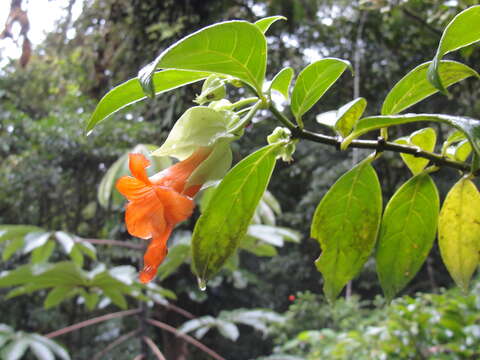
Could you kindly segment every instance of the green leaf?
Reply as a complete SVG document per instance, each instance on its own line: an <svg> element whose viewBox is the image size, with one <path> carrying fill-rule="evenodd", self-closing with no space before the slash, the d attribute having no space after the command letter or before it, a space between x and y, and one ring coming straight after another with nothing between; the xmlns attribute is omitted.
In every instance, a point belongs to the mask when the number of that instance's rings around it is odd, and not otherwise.
<svg viewBox="0 0 480 360"><path fill-rule="evenodd" d="M262 94L262 87L265 75L267 50L266 40L258 26L245 21L228 21L206 27L180 40L161 53L153 62L142 69L139 74L139 79L146 94L153 96L155 91L155 85L152 81L152 76L156 69L177 69L190 70L229 75L245 82L253 87L258 94Z"/></svg>
<svg viewBox="0 0 480 360"><path fill-rule="evenodd" d="M275 246L259 241L254 237L250 236L246 236L242 241L241 239L239 246L243 249L256 255L260 257L272 257L277 255L278 253Z"/></svg>
<svg viewBox="0 0 480 360"><path fill-rule="evenodd" d="M395 141L400 144L414 146L416 146L421 149L429 152L433 152L436 142L436 131L432 128L424 128L413 133L407 138L402 138ZM411 171L413 175L416 175L423 171L429 162L429 160L417 157L413 155L405 154L401 153L400 156Z"/></svg>
<svg viewBox="0 0 480 360"><path fill-rule="evenodd" d="M277 91L284 96L285 100L289 100L290 96L289 94L289 90L294 73L293 69L290 67L286 67L281 70L273 79L270 85L270 89Z"/></svg>
<svg viewBox="0 0 480 360"><path fill-rule="evenodd" d="M28 225L0 225L0 242L21 238L23 239L28 233L36 232L40 232L43 230L39 227Z"/></svg>
<svg viewBox="0 0 480 360"><path fill-rule="evenodd" d="M35 232L31 233L28 233L25 237L25 245L23 251L24 254L27 254L35 249L44 245L48 240L51 234L50 232Z"/></svg>
<svg viewBox="0 0 480 360"><path fill-rule="evenodd" d="M343 106L337 111L336 116L335 129L343 138L350 134L354 126L357 121L362 115L366 107L367 103L364 98L360 97L353 100Z"/></svg>
<svg viewBox="0 0 480 360"><path fill-rule="evenodd" d="M69 256L74 263L79 267L83 267L84 260L82 252L81 252L77 243L75 243L71 250L69 254Z"/></svg>
<svg viewBox="0 0 480 360"><path fill-rule="evenodd" d="M410 179L397 190L386 207L382 222L376 254L377 271L382 288L386 297L391 300L416 274L425 260L433 244L435 238L439 208L439 196L436 186L428 174L422 173Z"/></svg>
<svg viewBox="0 0 480 360"><path fill-rule="evenodd" d="M261 32L265 34L268 30L272 24L279 20L287 20L287 18L283 16L271 16L269 17L263 18L259 20L254 23L260 30Z"/></svg>
<svg viewBox="0 0 480 360"><path fill-rule="evenodd" d="M120 291L119 291L112 287L103 287L102 289L105 296L106 296L116 305L122 309L126 309L128 306L125 298Z"/></svg>
<svg viewBox="0 0 480 360"><path fill-rule="evenodd" d="M9 241L3 250L2 256L2 260L5 261L9 260L13 254L19 250L24 247L24 240L23 236L21 237L13 238L13 239Z"/></svg>
<svg viewBox="0 0 480 360"><path fill-rule="evenodd" d="M228 132L228 120L219 112L207 107L201 106L196 106L188 109L175 124L163 145L152 153L155 156L172 156L182 160L186 159L196 150L200 147L212 146L218 141L223 138L234 138Z"/></svg>
<svg viewBox="0 0 480 360"><path fill-rule="evenodd" d="M246 233L257 206L269 182L281 145L276 144L267 146L250 155L237 164L224 178L215 190L203 213L198 220L195 227L192 240L193 262L195 271L201 281L205 282L218 272L229 257L233 254Z"/></svg>
<svg viewBox="0 0 480 360"><path fill-rule="evenodd" d="M86 241L79 239L77 239L77 246L82 252L93 260L96 260L96 248L90 243Z"/></svg>
<svg viewBox="0 0 480 360"><path fill-rule="evenodd" d="M433 86L427 79L427 71L431 62L429 61L418 66L412 70L399 81L390 91L384 101L381 111L382 115L395 115L426 98L433 94L437 93L438 89ZM477 72L464 64L453 61L441 61L438 71L443 84L447 87L467 78L471 76L479 76Z"/></svg>
<svg viewBox="0 0 480 360"><path fill-rule="evenodd" d="M63 347L52 340L43 336L36 334L30 334L30 337L34 339L36 342L41 343L48 347L50 350L54 352L56 356L57 356L63 360L70 360L70 357L68 353Z"/></svg>
<svg viewBox="0 0 480 360"><path fill-rule="evenodd" d="M91 292L87 292L85 290L82 294L86 306L89 311L92 311L95 307L97 304L99 300L99 294Z"/></svg>
<svg viewBox="0 0 480 360"><path fill-rule="evenodd" d="M352 140L368 132L395 125L399 125L408 123L424 121L438 122L447 124L463 132L470 142L477 153L480 154L480 121L472 118L440 114L403 114L405 115L375 116L362 118L357 123L353 131L342 143L341 147L344 149L350 144Z"/></svg>
<svg viewBox="0 0 480 360"><path fill-rule="evenodd" d="M47 262L50 257L55 249L56 245L54 241L50 239L43 245L44 246L38 247L32 251L31 256L31 261L34 265L35 264Z"/></svg>
<svg viewBox="0 0 480 360"><path fill-rule="evenodd" d="M311 237L319 241L322 252L316 263L317 269L322 273L324 280L324 291L328 301L334 301L345 285L357 275L373 250L375 244L380 222L382 207L381 188L376 174L370 163L370 158L363 161L341 177L336 182L322 199L315 212L311 227Z"/></svg>
<svg viewBox="0 0 480 360"><path fill-rule="evenodd" d="M474 43L480 41L480 28L478 25L480 22L480 6L476 5L469 8L456 15L454 19L448 24L443 33L435 56L428 70L428 79L434 87L447 94L445 87L439 74L439 67L440 61L444 55L450 52L464 47Z"/></svg>
<svg viewBox="0 0 480 360"><path fill-rule="evenodd" d="M47 309L56 306L64 300L69 297L70 294L73 288L72 286L60 286L53 288L48 294L44 302L44 308Z"/></svg>
<svg viewBox="0 0 480 360"><path fill-rule="evenodd" d="M101 99L92 115L87 122L86 129L87 132L91 131L97 124L106 119L120 110L128 106L147 98L137 78L133 78L119 85L111 90ZM152 79L156 95L175 89L179 87L193 83L208 77L208 73L172 69L153 73Z"/></svg>
<svg viewBox="0 0 480 360"><path fill-rule="evenodd" d="M458 286L465 290L468 289L469 282L480 261L480 213L478 210L480 207L480 194L472 181L467 178L463 178L457 182L449 192L443 204L439 219L439 245L442 258L450 274Z"/></svg>
<svg viewBox="0 0 480 360"><path fill-rule="evenodd" d="M295 83L292 94L291 109L297 120L301 118L303 114L309 110L337 80L347 68L352 68L348 61L335 58L325 58L309 65L301 71Z"/></svg>

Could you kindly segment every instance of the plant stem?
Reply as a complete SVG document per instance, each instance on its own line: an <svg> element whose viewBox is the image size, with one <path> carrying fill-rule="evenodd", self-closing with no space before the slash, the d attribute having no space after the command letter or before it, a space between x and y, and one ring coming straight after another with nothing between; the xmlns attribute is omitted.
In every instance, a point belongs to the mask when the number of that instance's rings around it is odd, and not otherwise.
<svg viewBox="0 0 480 360"><path fill-rule="evenodd" d="M227 360L208 347L192 337L186 334L179 331L175 328L167 324L157 320L151 319L147 319L147 322L154 326L155 326L172 333L176 336L181 338L187 342L193 345L207 354L213 358L217 360Z"/></svg>
<svg viewBox="0 0 480 360"><path fill-rule="evenodd" d="M234 134L239 131L243 129L245 125L249 123L255 115L258 110L259 110L263 103L263 101L259 99L246 115L242 118L240 120L235 126L235 127L230 130L229 131L229 132Z"/></svg>
<svg viewBox="0 0 480 360"><path fill-rule="evenodd" d="M141 331L137 329L130 332L121 336L107 346L100 352L93 357L93 360L101 360L110 350L126 341L135 336Z"/></svg>
<svg viewBox="0 0 480 360"><path fill-rule="evenodd" d="M250 97L238 101L232 104L230 108L231 110L248 105L255 102L259 100L259 98L257 97Z"/></svg>
<svg viewBox="0 0 480 360"><path fill-rule="evenodd" d="M143 339L144 341L149 347L155 355L156 356L158 360L166 360L165 356L163 355L161 351L156 345L151 338L147 336L143 336Z"/></svg>
<svg viewBox="0 0 480 360"><path fill-rule="evenodd" d="M353 140L349 146L349 148L356 148L371 149L377 151L377 152L388 151L399 153L403 153L412 155L430 160L434 165L450 167L464 172L468 172L472 169L469 164L448 159L440 154L424 151L417 147L412 147L407 145L403 145L392 142L386 141L382 138L377 139L379 140ZM293 138L303 139L336 147L339 150L342 142L342 138L331 136L329 136L301 129L293 124L293 123L275 108L271 103L269 109L279 122L291 130Z"/></svg>
<svg viewBox="0 0 480 360"><path fill-rule="evenodd" d="M92 325L102 322L117 318L134 315L139 313L143 310L139 309L134 309L112 313L97 317L74 324L52 332L45 335L44 336L48 338L54 338L61 335Z"/></svg>

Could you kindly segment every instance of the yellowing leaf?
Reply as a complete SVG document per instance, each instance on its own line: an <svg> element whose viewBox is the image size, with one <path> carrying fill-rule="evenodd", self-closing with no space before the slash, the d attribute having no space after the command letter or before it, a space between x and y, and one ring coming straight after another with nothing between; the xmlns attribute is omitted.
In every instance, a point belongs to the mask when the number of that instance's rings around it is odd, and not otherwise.
<svg viewBox="0 0 480 360"><path fill-rule="evenodd" d="M442 208L439 219L439 245L442 258L450 274L458 286L465 290L468 289L469 282L480 261L480 194L471 180L464 178L455 184L448 194Z"/></svg>

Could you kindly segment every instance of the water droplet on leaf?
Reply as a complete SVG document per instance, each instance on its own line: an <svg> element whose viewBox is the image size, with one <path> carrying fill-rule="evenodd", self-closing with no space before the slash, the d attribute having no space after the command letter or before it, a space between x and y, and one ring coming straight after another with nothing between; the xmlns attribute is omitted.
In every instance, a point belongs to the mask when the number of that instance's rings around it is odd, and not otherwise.
<svg viewBox="0 0 480 360"><path fill-rule="evenodd" d="M206 289L206 280L199 277L197 279L199 288L201 291L205 291Z"/></svg>

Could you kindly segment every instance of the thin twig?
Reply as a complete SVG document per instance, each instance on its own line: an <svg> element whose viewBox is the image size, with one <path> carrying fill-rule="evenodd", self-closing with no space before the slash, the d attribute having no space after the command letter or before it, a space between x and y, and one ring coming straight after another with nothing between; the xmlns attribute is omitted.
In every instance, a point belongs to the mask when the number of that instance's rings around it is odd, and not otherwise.
<svg viewBox="0 0 480 360"><path fill-rule="evenodd" d="M168 310L170 310L179 314L189 319L194 319L195 317L196 316L186 310L175 305L170 303L166 304L164 304L156 303L158 304L165 307Z"/></svg>
<svg viewBox="0 0 480 360"><path fill-rule="evenodd" d="M45 335L44 336L48 338L54 338L79 329L92 325L102 322L117 318L134 315L140 313L142 309L134 309L112 313L97 317L74 324L52 332Z"/></svg>
<svg viewBox="0 0 480 360"><path fill-rule="evenodd" d="M145 320L152 325L172 333L177 337L181 338L187 342L201 350L213 358L217 360L227 360L221 356L213 350L208 347L192 337L186 334L179 331L175 328L163 322L149 318L149 319Z"/></svg>
<svg viewBox="0 0 480 360"><path fill-rule="evenodd" d="M142 354L140 354L136 356L133 360L143 360L144 359L144 355Z"/></svg>
<svg viewBox="0 0 480 360"><path fill-rule="evenodd" d="M165 356L164 356L160 350L156 345L151 338L147 336L143 336L143 338L144 342L148 345L154 354L156 355L157 359L162 360L166 360Z"/></svg>
<svg viewBox="0 0 480 360"><path fill-rule="evenodd" d="M86 241L86 242L98 245L111 245L116 246L125 247L138 250L142 250L144 249L144 245L142 244L129 242L127 241L112 240L108 239L98 239L82 238L78 238L82 241Z"/></svg>
<svg viewBox="0 0 480 360"><path fill-rule="evenodd" d="M101 360L104 356L106 354L115 347L123 343L136 335L141 331L138 329L130 332L121 336L107 346L93 357L93 360Z"/></svg>

